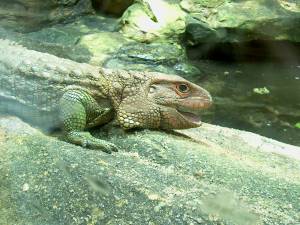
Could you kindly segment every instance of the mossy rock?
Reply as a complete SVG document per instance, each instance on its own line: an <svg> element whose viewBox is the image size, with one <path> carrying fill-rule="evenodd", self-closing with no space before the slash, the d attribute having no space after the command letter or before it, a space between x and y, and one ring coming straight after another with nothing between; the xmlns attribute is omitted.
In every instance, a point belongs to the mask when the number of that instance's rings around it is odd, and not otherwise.
<svg viewBox="0 0 300 225"><path fill-rule="evenodd" d="M249 0L245 1L220 1L217 5L208 7L207 5L200 3L203 1L192 0L184 1L180 5L188 12L187 21L187 28L193 24L193 29L187 29L187 32L191 34L190 36L197 40L192 40L195 44L211 42L211 36L214 36L213 41L217 43L231 42L246 42L259 40L264 41L283 41L300 42L300 35L299 30L293 28L300 26L300 17L299 4L292 1L279 1L265 0L253 1ZM203 29L203 23L209 29ZM198 33L203 30L203 35ZM207 39L203 39L204 33ZM195 19L191 22L190 18ZM206 33L210 30L210 34Z"/></svg>
<svg viewBox="0 0 300 225"><path fill-rule="evenodd" d="M26 224L30 225L49 224L159 224L163 225L188 224L295 224L299 221L300 169L300 149L246 132L205 124L200 128L174 133L143 130L125 133L119 129L108 126L100 131L94 130L93 135L112 141L119 146L120 151L111 155L98 151L84 149L45 135L14 117L1 117L0 122L0 147L1 151L0 168L1 173L0 224Z"/></svg>
<svg viewBox="0 0 300 225"><path fill-rule="evenodd" d="M43 1L37 0L25 0L21 1L17 0L10 1L0 1L0 15L1 19L0 22L0 26L11 29L15 31L27 32L34 31L38 30L42 28L63 22L69 21L79 16L87 14L92 14L94 11L92 7L91 1L87 0L44 0Z"/></svg>
<svg viewBox="0 0 300 225"><path fill-rule="evenodd" d="M185 27L185 19L186 13L181 9L179 5L179 1L174 0L158 1L151 1L139 0L125 11L120 21L121 29L125 36L130 38L139 42L144 42L148 43L157 41L158 40L165 40L178 42L180 36L184 33Z"/></svg>

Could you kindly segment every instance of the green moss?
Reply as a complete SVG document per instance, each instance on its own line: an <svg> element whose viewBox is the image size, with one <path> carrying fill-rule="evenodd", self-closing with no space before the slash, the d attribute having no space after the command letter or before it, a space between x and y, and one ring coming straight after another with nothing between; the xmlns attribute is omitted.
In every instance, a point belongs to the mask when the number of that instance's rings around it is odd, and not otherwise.
<svg viewBox="0 0 300 225"><path fill-rule="evenodd" d="M260 95L265 95L270 93L270 91L266 88L268 87L265 87L261 88L255 88L254 87L253 92Z"/></svg>

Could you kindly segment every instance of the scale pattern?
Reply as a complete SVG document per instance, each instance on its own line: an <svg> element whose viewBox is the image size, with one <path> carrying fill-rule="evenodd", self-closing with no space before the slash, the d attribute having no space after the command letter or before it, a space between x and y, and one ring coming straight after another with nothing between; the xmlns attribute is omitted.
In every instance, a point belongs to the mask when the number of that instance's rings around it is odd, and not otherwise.
<svg viewBox="0 0 300 225"><path fill-rule="evenodd" d="M6 40L0 40L0 110L16 114L21 117L45 126L62 125L66 133L66 137L69 142L91 148L101 149L107 152L116 151L117 147L112 144L91 136L85 129L104 124L115 118L121 128L128 129L137 127L146 128L181 129L195 127L200 125L185 116L184 111L197 111L211 105L211 98L208 92L202 88L178 76L152 72L142 72L105 69L64 59L48 54L30 50ZM190 94L178 93L179 84L187 86Z"/></svg>

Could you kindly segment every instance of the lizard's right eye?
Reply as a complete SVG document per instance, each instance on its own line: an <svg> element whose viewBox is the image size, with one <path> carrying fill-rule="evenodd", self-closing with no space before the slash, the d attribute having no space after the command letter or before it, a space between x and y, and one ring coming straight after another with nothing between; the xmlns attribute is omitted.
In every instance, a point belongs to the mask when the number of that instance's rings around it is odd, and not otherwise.
<svg viewBox="0 0 300 225"><path fill-rule="evenodd" d="M179 84L178 83L177 88L181 93L185 93L189 92L189 88L186 84L182 83L183 84Z"/></svg>

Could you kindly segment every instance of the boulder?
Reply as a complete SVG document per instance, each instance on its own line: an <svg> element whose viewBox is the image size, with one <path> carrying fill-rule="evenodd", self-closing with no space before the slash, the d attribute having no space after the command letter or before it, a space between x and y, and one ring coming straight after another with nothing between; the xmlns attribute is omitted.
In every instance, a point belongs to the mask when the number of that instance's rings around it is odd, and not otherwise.
<svg viewBox="0 0 300 225"><path fill-rule="evenodd" d="M279 1L267 0L262 0L254 1L250 0L242 1L231 1L227 0L219 1L187 0L181 1L181 7L188 12L186 29L186 33L188 38L188 43L193 45L201 43L214 42L228 42L232 43L253 41L257 40L266 41L283 41L300 42L300 29L294 29L300 26L300 5L297 1L277 0Z"/></svg>
<svg viewBox="0 0 300 225"><path fill-rule="evenodd" d="M26 32L30 31L37 30L43 27L59 23L60 22L67 21L78 16L90 13L93 13L92 5L90 0L42 0L44 1L36 0L13 0L9 1L0 1L0 26L12 29L12 30Z"/></svg>
<svg viewBox="0 0 300 225"><path fill-rule="evenodd" d="M29 125L14 117L2 116L0 120L0 224L28 224L32 225L49 224L107 224L111 225L130 224L155 224L160 225L191 224L296 224L300 219L300 207L299 203L300 189L300 148L285 144L247 132L205 124L201 128L169 133L158 131L143 130L124 133L120 129L109 126L93 132L95 136L107 139L119 146L119 152L109 155L100 151L89 150L61 141L56 137L47 136Z"/></svg>
<svg viewBox="0 0 300 225"><path fill-rule="evenodd" d="M154 71L179 74L184 75L198 75L202 73L192 64L187 61L185 50L180 44L165 42L141 43L130 39L126 37L121 33L117 31L118 23L118 19L109 18L98 15L82 16L71 23L51 26L42 29L38 31L23 34L0 28L0 38L7 39L18 43L30 49L52 54L63 58L67 58L76 61L109 68L117 68L131 70Z"/></svg>
<svg viewBox="0 0 300 225"><path fill-rule="evenodd" d="M154 71L166 73L171 74L176 74L188 76L194 76L192 75L200 76L202 72L191 63L187 61L185 50L181 45L173 43L164 42L160 43L161 42L145 43L132 42L122 46L105 62L103 66L109 68L118 68L128 70L150 71Z"/></svg>
<svg viewBox="0 0 300 225"><path fill-rule="evenodd" d="M180 8L179 4L180 0L138 0L135 4L131 5L125 12L122 17L120 21L121 29L125 36L140 42L147 42L147 43L159 40L178 41L178 38L184 33L185 29L185 17L186 13Z"/></svg>
<svg viewBox="0 0 300 225"><path fill-rule="evenodd" d="M216 0L209 1L205 0L185 0L181 1L171 0L139 0L127 9L123 15L121 20L122 32L129 37L142 42L151 42L155 40L166 39L171 39L176 40L185 32L188 44L193 45L204 43L222 43L226 42L233 43L245 42L259 40L283 41L300 42L300 30L294 27L300 27L300 2L289 0L280 0L276 1L270 0L260 0L256 1L248 0L244 1Z"/></svg>

